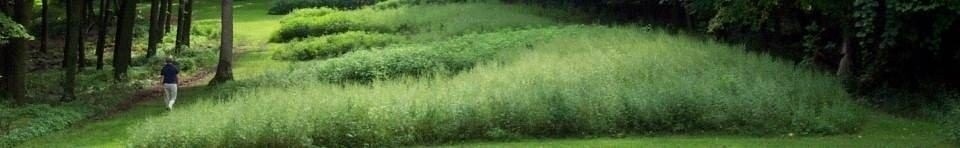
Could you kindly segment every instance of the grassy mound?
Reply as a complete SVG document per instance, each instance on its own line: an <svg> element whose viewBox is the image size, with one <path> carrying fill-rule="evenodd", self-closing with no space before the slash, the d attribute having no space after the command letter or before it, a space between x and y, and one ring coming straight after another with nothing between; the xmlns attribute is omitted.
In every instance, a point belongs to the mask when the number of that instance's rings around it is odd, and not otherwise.
<svg viewBox="0 0 960 148"><path fill-rule="evenodd" d="M283 60L304 60L321 59L335 57L352 51L376 47L380 47L399 42L401 41L403 37L387 34L364 32L354 32L349 32L333 35L313 38L309 38L302 40L296 41L278 46L274 49L273 58Z"/></svg>
<svg viewBox="0 0 960 148"><path fill-rule="evenodd" d="M299 78L291 75L320 75L313 72L279 73L269 78L287 78L295 80L283 87L250 86L227 102L206 101L180 109L165 116L152 119L131 129L130 147L305 147L314 146L347 147L371 147L439 143L475 139L492 139L516 137L555 137L714 131L748 134L778 134L793 133L799 135L849 133L859 128L862 120L859 109L853 105L837 80L830 76L796 67L768 56L749 54L735 48L689 38L631 28L581 27L575 33L539 42L532 42L529 49L518 49L462 74L447 77L419 78L379 81L365 85L335 84ZM384 50L397 54L438 50L457 50L444 48L429 48L430 50ZM300 64L296 69L325 69L314 64ZM344 55L344 60L372 52ZM457 40L450 43L471 44L473 40ZM403 61L379 60L384 63L404 64ZM435 62L439 59L425 59L418 62Z"/></svg>
<svg viewBox="0 0 960 148"><path fill-rule="evenodd" d="M488 32L506 28L517 28L555 24L551 19L541 17L525 12L522 6L513 6L491 3L473 3L467 4L423 5L399 7L395 9L382 9L368 8L352 11L340 11L318 16L287 17L282 20L280 31L270 40L276 42L284 42L300 38L329 35L350 31L362 31L388 33L414 33L423 34L427 32L433 33L436 38L440 38L472 32Z"/></svg>

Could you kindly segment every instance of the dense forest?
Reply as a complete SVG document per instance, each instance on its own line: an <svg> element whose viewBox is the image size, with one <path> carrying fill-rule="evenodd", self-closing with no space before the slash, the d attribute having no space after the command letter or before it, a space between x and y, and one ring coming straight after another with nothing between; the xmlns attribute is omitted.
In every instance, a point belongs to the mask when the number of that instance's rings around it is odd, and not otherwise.
<svg viewBox="0 0 960 148"><path fill-rule="evenodd" d="M235 0L12 0L0 1L0 147L359 147L436 146L553 147L571 143L590 147L607 141L618 147L644 146L651 147L947 147L960 145L960 43L960 1L956 0ZM181 90L175 111L165 81L168 64L181 71L174 83ZM696 142L705 139L716 139L715 143Z"/></svg>

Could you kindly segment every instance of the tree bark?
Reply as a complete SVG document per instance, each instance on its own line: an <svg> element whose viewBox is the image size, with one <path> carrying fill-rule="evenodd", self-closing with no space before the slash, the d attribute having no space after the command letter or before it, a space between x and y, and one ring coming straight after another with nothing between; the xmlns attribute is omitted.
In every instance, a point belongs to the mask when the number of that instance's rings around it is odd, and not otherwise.
<svg viewBox="0 0 960 148"><path fill-rule="evenodd" d="M27 39L19 38L10 39L7 49L0 51L0 70L0 76L4 76L0 80L4 85L9 97L13 99L15 104L24 104L27 102L25 84L27 66L26 59ZM8 5L3 8L13 12L11 18L25 27L31 26L32 20L30 16L31 11L34 4L32 0L14 0L11 9Z"/></svg>
<svg viewBox="0 0 960 148"><path fill-rule="evenodd" d="M81 8L80 12L79 23L79 38L77 44L78 53L77 66L78 72L82 70L85 65L86 58L85 51L85 37L87 32L87 28L89 21L87 21L89 13L88 10L91 7L87 6L91 3L90 0L80 0L81 6L77 6Z"/></svg>
<svg viewBox="0 0 960 148"><path fill-rule="evenodd" d="M39 50L41 54L45 54L47 52L48 44L47 46L49 33L48 26L49 22L48 18L49 14L49 4L50 6L49 0L42 0L41 3L42 4L41 11L41 18L40 39L40 46L41 46Z"/></svg>
<svg viewBox="0 0 960 148"><path fill-rule="evenodd" d="M229 81L233 80L232 68L233 50L233 25L232 0L222 0L221 5L221 42L219 54L219 61L216 73L210 84L218 84Z"/></svg>
<svg viewBox="0 0 960 148"><path fill-rule="evenodd" d="M96 58L96 67L99 71L103 69L104 49L106 45L106 37L108 30L110 15L109 14L110 4L110 0L100 0L100 12L98 30L98 35L97 46L95 50Z"/></svg>
<svg viewBox="0 0 960 148"><path fill-rule="evenodd" d="M79 45L81 45L81 34L83 26L82 27L83 0L69 0L67 10L67 23L68 21L67 33L64 51L64 69L65 73L62 85L64 89L62 101L71 101L75 99L74 89L75 87L75 82L78 65L77 67L78 58L77 54L79 51Z"/></svg>
<svg viewBox="0 0 960 148"><path fill-rule="evenodd" d="M192 0L181 0L181 5L180 16L178 21L179 23L177 32L177 39L175 43L176 47L176 53L178 53L186 47L190 45L190 34L192 18Z"/></svg>
<svg viewBox="0 0 960 148"><path fill-rule="evenodd" d="M131 58L131 52L133 37L133 26L135 21L134 15L136 7L136 1L131 0L119 1L120 8L117 13L118 17L117 29L115 37L115 46L113 63L114 69L114 78L119 81L123 81L125 77Z"/></svg>
<svg viewBox="0 0 960 148"><path fill-rule="evenodd" d="M177 22L177 30L176 34L174 47L175 53L180 53L180 51L182 47L183 33L185 25L184 26L185 10L185 1L187 0L179 0L179 4Z"/></svg>
<svg viewBox="0 0 960 148"><path fill-rule="evenodd" d="M160 21L161 17L160 15L161 11L160 6L160 0L151 0L150 18L149 19L150 22L149 27L148 46L146 56L146 58L151 58L155 56L158 44L162 38L160 33L161 33L162 25Z"/></svg>
<svg viewBox="0 0 960 148"><path fill-rule="evenodd" d="M839 63L838 68L836 75L840 77L845 79L851 75L852 73L851 68L852 70L853 61L856 51L854 51L852 43L851 36L844 32L841 52L843 56L842 57Z"/></svg>
<svg viewBox="0 0 960 148"><path fill-rule="evenodd" d="M169 33L171 29L171 24L172 6L172 0L163 0L164 4L164 34Z"/></svg>

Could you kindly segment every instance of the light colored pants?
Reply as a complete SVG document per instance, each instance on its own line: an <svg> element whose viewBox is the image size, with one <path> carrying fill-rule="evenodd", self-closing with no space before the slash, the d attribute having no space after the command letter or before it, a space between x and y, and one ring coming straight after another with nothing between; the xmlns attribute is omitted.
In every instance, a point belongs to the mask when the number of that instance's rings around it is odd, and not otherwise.
<svg viewBox="0 0 960 148"><path fill-rule="evenodd" d="M165 93L165 104L168 109L172 109L175 101L176 101L178 85L176 84L163 84L164 89Z"/></svg>

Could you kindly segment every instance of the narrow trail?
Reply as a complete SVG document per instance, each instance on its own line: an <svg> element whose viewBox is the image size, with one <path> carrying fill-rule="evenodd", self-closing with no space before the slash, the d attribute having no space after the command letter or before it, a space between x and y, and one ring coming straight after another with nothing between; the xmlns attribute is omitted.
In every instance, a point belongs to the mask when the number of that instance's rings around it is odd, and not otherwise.
<svg viewBox="0 0 960 148"><path fill-rule="evenodd" d="M64 130L30 140L17 147L37 147L41 148L58 147L126 147L126 142L129 137L128 130L138 124L153 118L167 115L168 111L164 109L161 97L163 93L159 86L141 89L132 94L128 99L106 112ZM206 98L210 98L211 94L215 93L219 90L208 88L207 83L213 75L212 67L184 78L181 82L180 92L176 107L187 107ZM278 64L269 59L269 52L262 50L253 50L236 54L235 65L235 74L239 81L261 75L266 70L273 68ZM255 46L251 48L263 49L263 46Z"/></svg>
<svg viewBox="0 0 960 148"><path fill-rule="evenodd" d="M157 85L136 91L130 96L107 111L74 125L69 128L26 141L17 147L57 148L62 147L98 147L126 147L130 129L138 124L145 122L152 118L168 115L161 100L163 93L161 86ZM279 27L278 19L282 16L266 15L272 0L248 0L234 3L235 8L243 7L245 9L235 9L235 43L236 51L233 70L236 81L242 81L262 75L268 70L281 68L287 63L271 60L269 54L266 50L270 33L276 31ZM206 98L211 98L218 90L206 86L207 82L213 77L215 65L208 65L210 67L187 76L183 76L176 107L187 107ZM219 1L196 1L194 8L195 21L213 19L219 19Z"/></svg>
<svg viewBox="0 0 960 148"><path fill-rule="evenodd" d="M159 83L150 87L138 90L133 93L128 97L107 111L90 119L97 120L101 120L105 118L108 118L117 114L128 111L136 105L142 103L155 99L161 98L164 94L163 89ZM212 68L203 68L197 72L187 77L183 77L179 83L179 87L182 89L186 88L187 89L205 85L208 80L213 76L212 74L214 73Z"/></svg>

